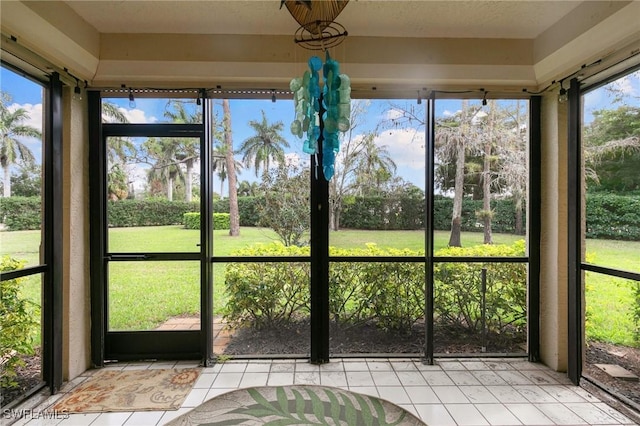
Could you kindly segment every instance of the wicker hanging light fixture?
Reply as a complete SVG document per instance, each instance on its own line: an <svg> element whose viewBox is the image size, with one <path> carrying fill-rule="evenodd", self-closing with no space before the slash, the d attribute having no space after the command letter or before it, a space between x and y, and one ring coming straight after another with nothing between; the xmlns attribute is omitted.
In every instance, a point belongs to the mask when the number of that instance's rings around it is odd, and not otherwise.
<svg viewBox="0 0 640 426"><path fill-rule="evenodd" d="M340 24L335 22L335 18L339 15L347 4L349 0L281 0L281 7L285 5L289 12L300 25L295 34L295 42L305 48L312 50L324 50L336 46L341 43L348 34L345 28Z"/></svg>

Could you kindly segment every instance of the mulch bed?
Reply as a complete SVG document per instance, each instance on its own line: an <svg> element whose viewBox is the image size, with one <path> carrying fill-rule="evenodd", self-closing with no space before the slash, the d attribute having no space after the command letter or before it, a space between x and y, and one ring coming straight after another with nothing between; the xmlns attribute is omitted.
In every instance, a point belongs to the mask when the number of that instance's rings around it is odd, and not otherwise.
<svg viewBox="0 0 640 426"><path fill-rule="evenodd" d="M342 327L331 322L329 337L331 355L336 356L350 354L419 354L423 352L425 337L424 325L418 323L412 328L411 333L403 334L383 330L371 323L348 327ZM236 329L230 342L223 355L296 354L307 355L310 350L310 326L308 321L282 323L276 327L257 329L249 327ZM481 353L482 337L479 333L470 334L462 330L435 326L435 343L434 353ZM524 346L527 336L521 335L517 337L493 334L487 337L486 353L525 353Z"/></svg>
<svg viewBox="0 0 640 426"><path fill-rule="evenodd" d="M20 398L25 395L41 383L41 358L38 350L33 356L21 355L21 359L25 362L24 366L18 367L17 371L18 375L16 379L18 386L10 389L2 387L0 395L0 406L4 407L15 400Z"/></svg>
<svg viewBox="0 0 640 426"><path fill-rule="evenodd" d="M618 365L627 370L640 377L640 349L621 346L598 342L589 342L586 349L586 356L583 374L591 377L601 383L604 387L629 399L640 406L640 383L636 381L630 381L614 378L592 364L611 364Z"/></svg>

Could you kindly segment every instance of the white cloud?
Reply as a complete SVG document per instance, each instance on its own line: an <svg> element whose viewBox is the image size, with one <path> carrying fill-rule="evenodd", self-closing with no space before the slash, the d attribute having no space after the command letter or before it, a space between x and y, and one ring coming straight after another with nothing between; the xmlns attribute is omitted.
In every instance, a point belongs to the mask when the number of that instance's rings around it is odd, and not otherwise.
<svg viewBox="0 0 640 426"><path fill-rule="evenodd" d="M117 108L127 119L129 123L137 123L141 124L148 123L153 123L157 122L157 118L153 116L146 117L146 111L137 108L131 109L126 108L122 107Z"/></svg>
<svg viewBox="0 0 640 426"><path fill-rule="evenodd" d="M453 112L448 110L444 110L442 114L444 117L448 117L455 116L461 110Z"/></svg>
<svg viewBox="0 0 640 426"><path fill-rule="evenodd" d="M410 128L403 129L394 129L382 132L375 141L378 146L385 146L390 156L396 164L398 169L398 173L402 176L402 169L406 168L413 169L424 169L425 165L425 135L424 131L417 130Z"/></svg>
<svg viewBox="0 0 640 426"><path fill-rule="evenodd" d="M623 77L613 82L612 85L618 90L625 96L636 96L640 95L640 81L638 75L631 74Z"/></svg>

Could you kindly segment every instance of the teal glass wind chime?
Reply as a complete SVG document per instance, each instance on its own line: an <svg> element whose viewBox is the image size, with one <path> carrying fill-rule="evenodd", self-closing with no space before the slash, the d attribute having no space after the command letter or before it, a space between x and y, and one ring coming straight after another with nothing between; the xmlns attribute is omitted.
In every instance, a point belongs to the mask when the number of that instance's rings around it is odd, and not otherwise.
<svg viewBox="0 0 640 426"><path fill-rule="evenodd" d="M312 56L308 61L308 67L303 76L294 78L290 83L290 88L293 94L295 109L295 118L291 125L291 132L300 139L304 138L303 151L308 154L322 157L322 169L324 177L328 182L334 176L336 155L340 149L339 132L346 132L350 127L350 78L345 74L341 74L339 62L331 58L328 49L341 43L348 34L345 28L335 20L350 0L281 0L281 8L285 6L300 26L296 32L295 41L297 45L310 50L321 50L325 52L325 62L319 56ZM319 174L316 169L316 179Z"/></svg>
<svg viewBox="0 0 640 426"><path fill-rule="evenodd" d="M318 56L313 56L308 60L309 69L305 71L303 77L295 77L290 84L290 88L293 93L295 109L295 118L291 125L291 133L300 138L304 138L303 151L308 154L317 156L320 144L322 148L322 166L323 174L326 180L331 180L335 172L335 158L340 149L340 143L339 132L346 132L350 127L350 94L351 90L349 77L345 74L341 74L338 61L331 58L327 50L324 65ZM322 69L322 88L320 75ZM322 139L321 145L319 141L321 135Z"/></svg>

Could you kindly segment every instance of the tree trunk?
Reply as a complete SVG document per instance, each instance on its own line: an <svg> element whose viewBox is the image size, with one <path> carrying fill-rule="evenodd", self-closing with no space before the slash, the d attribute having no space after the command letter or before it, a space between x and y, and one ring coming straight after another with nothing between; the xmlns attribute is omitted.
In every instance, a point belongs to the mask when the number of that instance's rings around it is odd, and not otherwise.
<svg viewBox="0 0 640 426"><path fill-rule="evenodd" d="M488 137L484 145L483 178L483 213L482 211L484 234L484 244L492 244L492 229L491 198L491 160L495 121L495 105L494 101L489 101L488 133L489 133Z"/></svg>
<svg viewBox="0 0 640 426"><path fill-rule="evenodd" d="M516 197L515 206L515 221L516 219L515 227L515 231L516 235L524 235L523 226L523 212L522 210L523 198L519 193Z"/></svg>
<svg viewBox="0 0 640 426"><path fill-rule="evenodd" d="M461 240L462 202L463 202L464 182L465 151L465 142L462 138L458 143L457 149L456 170L454 189L454 196L452 218L451 233L449 242L449 246L458 247L462 247Z"/></svg>
<svg viewBox="0 0 640 426"><path fill-rule="evenodd" d="M174 179L171 177L170 176L167 180L167 197L168 201L173 201L173 187Z"/></svg>
<svg viewBox="0 0 640 426"><path fill-rule="evenodd" d="M3 167L4 176L3 183L3 193L4 197L10 197L11 195L10 167L9 168L9 165Z"/></svg>
<svg viewBox="0 0 640 426"><path fill-rule="evenodd" d="M191 202L192 200L192 190L193 182L192 184L193 174L193 160L189 159L191 160L187 160L186 165L186 173L185 194L186 202Z"/></svg>
<svg viewBox="0 0 640 426"><path fill-rule="evenodd" d="M457 141L456 164L456 171L454 183L454 196L452 216L451 232L449 242L449 246L456 247L462 247L461 238L462 204L464 192L465 162L467 132L463 131ZM462 100L462 110L461 125L464 129L468 129L469 124L467 115L468 109L468 100Z"/></svg>
<svg viewBox="0 0 640 426"><path fill-rule="evenodd" d="M230 227L229 236L240 236L239 215L237 188L237 180L233 149L233 143L231 125L231 113L228 99L223 99L223 119L224 135L226 150L226 160L227 176L229 192L230 220Z"/></svg>

